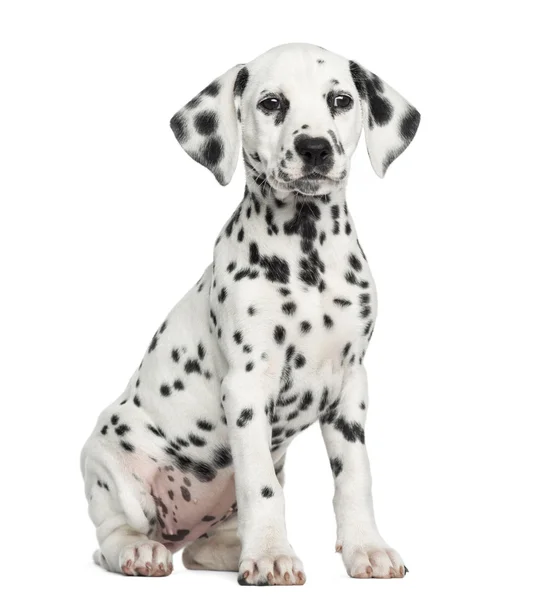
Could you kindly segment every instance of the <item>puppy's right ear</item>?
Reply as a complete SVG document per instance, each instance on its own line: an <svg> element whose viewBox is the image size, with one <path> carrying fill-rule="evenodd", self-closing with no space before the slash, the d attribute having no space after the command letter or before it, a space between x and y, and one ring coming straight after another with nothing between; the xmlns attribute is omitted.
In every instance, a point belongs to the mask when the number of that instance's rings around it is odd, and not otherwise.
<svg viewBox="0 0 534 600"><path fill-rule="evenodd" d="M209 169L221 185L228 185L235 171L239 154L239 137L237 111L241 96L248 80L248 69L242 65L237 65L206 87L172 117L170 124L176 138L183 148L193 159Z"/></svg>

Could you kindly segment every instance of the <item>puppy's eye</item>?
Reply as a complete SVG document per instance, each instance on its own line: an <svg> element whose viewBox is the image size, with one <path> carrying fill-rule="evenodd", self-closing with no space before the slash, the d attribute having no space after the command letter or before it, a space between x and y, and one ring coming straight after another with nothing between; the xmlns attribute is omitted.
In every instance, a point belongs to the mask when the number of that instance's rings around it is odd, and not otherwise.
<svg viewBox="0 0 534 600"><path fill-rule="evenodd" d="M349 96L345 94L341 94L336 96L333 98L333 107L338 108L349 108L352 104L352 98Z"/></svg>
<svg viewBox="0 0 534 600"><path fill-rule="evenodd" d="M281 105L280 99L276 97L268 97L261 101L258 106L266 111L270 112L275 111L280 109Z"/></svg>

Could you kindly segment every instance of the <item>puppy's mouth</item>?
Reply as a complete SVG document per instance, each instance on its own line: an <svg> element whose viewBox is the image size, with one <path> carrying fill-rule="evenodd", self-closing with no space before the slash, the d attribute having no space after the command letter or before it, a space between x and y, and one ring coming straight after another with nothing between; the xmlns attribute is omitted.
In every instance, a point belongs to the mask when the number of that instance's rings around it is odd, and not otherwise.
<svg viewBox="0 0 534 600"><path fill-rule="evenodd" d="M340 186L346 177L346 171L344 171L336 178L317 171L313 171L297 177L291 177L285 173L279 170L278 174L272 173L269 178L273 187L282 190L298 190L302 191L307 188L317 188L322 185Z"/></svg>
<svg viewBox="0 0 534 600"><path fill-rule="evenodd" d="M311 173L304 175L300 177L293 181L312 181L329 180L334 181L325 175L319 172L311 172Z"/></svg>

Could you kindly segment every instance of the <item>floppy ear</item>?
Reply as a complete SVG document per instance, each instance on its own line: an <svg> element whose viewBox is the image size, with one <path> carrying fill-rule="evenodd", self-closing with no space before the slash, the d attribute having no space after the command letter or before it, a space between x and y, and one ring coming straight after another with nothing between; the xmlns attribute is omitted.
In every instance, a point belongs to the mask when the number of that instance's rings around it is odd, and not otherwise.
<svg viewBox="0 0 534 600"><path fill-rule="evenodd" d="M379 177L383 177L391 163L407 148L416 134L420 120L420 113L399 94L385 82L373 73L365 69L357 63L350 61L350 71L361 101L363 114L363 125L368 153L374 170Z"/></svg>
<svg viewBox="0 0 534 600"><path fill-rule="evenodd" d="M237 65L206 87L172 117L170 125L178 142L193 159L209 169L221 185L227 185L230 181L236 168L239 151L239 135L235 101L239 97L236 81L238 74L244 70L248 74L243 65Z"/></svg>

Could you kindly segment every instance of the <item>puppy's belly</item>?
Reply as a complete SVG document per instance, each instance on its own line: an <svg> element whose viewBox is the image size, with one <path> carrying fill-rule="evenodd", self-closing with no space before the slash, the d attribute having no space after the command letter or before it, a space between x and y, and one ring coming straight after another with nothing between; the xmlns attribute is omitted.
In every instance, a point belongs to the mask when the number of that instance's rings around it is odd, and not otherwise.
<svg viewBox="0 0 534 600"><path fill-rule="evenodd" d="M201 482L189 474L182 472L176 467L169 465L158 469L150 484L150 492L156 507L156 516L159 527L155 536L171 550L175 551L206 533L215 526L231 517L236 510L235 486L233 473L221 474L211 482Z"/></svg>

